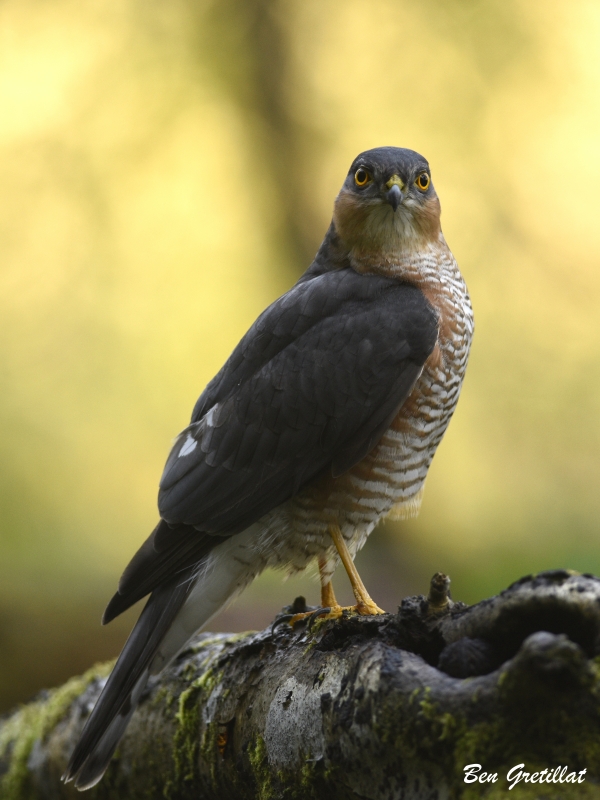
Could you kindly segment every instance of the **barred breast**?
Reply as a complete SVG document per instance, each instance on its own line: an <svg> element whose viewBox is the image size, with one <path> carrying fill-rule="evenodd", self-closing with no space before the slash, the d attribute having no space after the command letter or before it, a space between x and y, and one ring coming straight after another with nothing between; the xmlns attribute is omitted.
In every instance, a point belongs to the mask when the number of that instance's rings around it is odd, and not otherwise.
<svg viewBox="0 0 600 800"><path fill-rule="evenodd" d="M362 546L378 521L384 517L405 518L418 512L428 469L456 406L466 368L473 331L473 313L467 288L453 256L442 237L438 243L395 262L384 264L377 271L418 285L438 314L439 331L437 344L413 390L389 429L369 455L344 475L337 478L322 476L304 488L300 493L264 517L265 559L273 566L287 565L291 570L304 568L310 560L326 551L331 555L331 571L336 561L327 529L332 520L337 522L353 554Z"/></svg>

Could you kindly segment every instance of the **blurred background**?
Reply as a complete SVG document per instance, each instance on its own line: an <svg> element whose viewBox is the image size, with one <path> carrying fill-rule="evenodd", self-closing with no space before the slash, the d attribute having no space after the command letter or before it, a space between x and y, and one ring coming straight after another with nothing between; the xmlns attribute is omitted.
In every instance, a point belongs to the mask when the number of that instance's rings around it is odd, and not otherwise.
<svg viewBox="0 0 600 800"><path fill-rule="evenodd" d="M431 469L421 514L415 521L379 526L357 561L375 601L393 612L403 596L427 591L430 576L438 569L451 574L454 598L474 603L530 572L557 567L600 573L600 233L598 191L600 176L600 3L532 0L150 0L3 0L0 17L0 711L117 653L139 609L100 629L99 618L125 564L156 523L156 487L173 436L187 424L194 401L256 316L307 268L330 220L332 203L354 156L364 149L387 144L410 147L428 157L443 208L443 228L469 285L476 314L475 342L460 405ZM260 628L299 593L316 603L319 587L309 575L289 580L272 572L264 575L212 624L214 631ZM351 600L345 575L335 580L341 599Z"/></svg>

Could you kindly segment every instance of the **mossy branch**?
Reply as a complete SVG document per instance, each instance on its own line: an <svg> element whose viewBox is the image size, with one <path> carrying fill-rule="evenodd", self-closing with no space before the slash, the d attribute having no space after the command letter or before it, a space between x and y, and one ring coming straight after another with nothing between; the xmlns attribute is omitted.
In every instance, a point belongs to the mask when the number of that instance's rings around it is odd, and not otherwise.
<svg viewBox="0 0 600 800"><path fill-rule="evenodd" d="M435 576L429 596L405 599L398 614L318 623L312 630L290 630L287 625L250 635L202 634L147 691L105 777L87 796L92 799L281 798L404 799L506 797L508 770L523 762L530 774L546 769L556 780L545 784L518 782L510 797L581 798L597 796L600 776L600 681L596 657L600 649L600 579L558 571L521 580L498 596L469 608L448 599L445 576ZM98 695L109 667L104 665L44 696L0 722L0 797L4 800L51 800L79 796L74 789L59 782L69 754ZM498 775L496 782L464 783L464 766L479 763L485 773ZM548 771L567 766L562 773Z"/></svg>

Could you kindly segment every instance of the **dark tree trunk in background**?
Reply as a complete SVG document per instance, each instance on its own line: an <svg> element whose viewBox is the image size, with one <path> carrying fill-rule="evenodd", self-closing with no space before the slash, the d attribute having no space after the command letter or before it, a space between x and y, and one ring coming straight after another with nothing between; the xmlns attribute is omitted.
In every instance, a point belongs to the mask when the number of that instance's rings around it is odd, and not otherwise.
<svg viewBox="0 0 600 800"><path fill-rule="evenodd" d="M498 596L468 608L447 600L443 576L435 576L429 596L405 599L397 615L318 622L313 629L290 630L288 625L250 635L203 634L150 686L103 781L86 795L90 798L170 798L174 800L244 798L368 798L372 800L505 796L507 770L523 762L528 773L563 766L563 781L535 786L521 782L508 795L547 798L598 797L600 773L600 681L595 657L600 649L600 579L558 571L523 579ZM73 680L0 722L0 797L4 800L46 800L78 796L74 790L58 781L109 668L105 666ZM464 766L476 763L499 777L496 783L464 784ZM577 784L563 782L569 773L585 771Z"/></svg>
<svg viewBox="0 0 600 800"><path fill-rule="evenodd" d="M298 82L305 82L294 48L293 14L289 5L276 0L222 0L207 7L198 5L196 49L199 61L212 73L216 85L231 101L241 115L249 149L247 170L241 176L231 175L232 200L235 196L235 181L242 180L255 186L257 202L264 203L264 225L282 258L279 270L290 270L294 280L309 267L324 236L330 218L329 209L325 220L320 218L315 196L319 167L324 145L323 136L298 102ZM356 153L348 155L348 166Z"/></svg>

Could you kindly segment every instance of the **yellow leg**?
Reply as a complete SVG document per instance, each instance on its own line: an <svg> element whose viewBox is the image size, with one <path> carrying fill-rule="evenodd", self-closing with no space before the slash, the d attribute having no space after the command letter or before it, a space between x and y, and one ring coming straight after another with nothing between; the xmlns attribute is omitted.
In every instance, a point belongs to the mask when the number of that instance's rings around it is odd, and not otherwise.
<svg viewBox="0 0 600 800"><path fill-rule="evenodd" d="M292 627L298 622L317 615L320 619L337 619L341 617L344 611L365 615L377 615L386 613L377 606L368 593L356 569L338 525L331 525L329 531L349 578L357 602L355 606L344 609L337 602L329 576L325 574L326 561L323 557L319 558L319 569L321 581L321 605L324 610L322 614L314 611L298 613L288 620Z"/></svg>
<svg viewBox="0 0 600 800"><path fill-rule="evenodd" d="M321 606L333 608L339 606L335 596L330 577L324 575L324 571L326 564L326 560L320 556L319 561L319 570L321 582Z"/></svg>
<svg viewBox="0 0 600 800"><path fill-rule="evenodd" d="M325 575L325 568L327 563L325 558L319 556L319 570L321 585L321 606L324 610L323 615L336 618L341 615L342 610L337 601L329 575ZM289 624L293 627L297 622L307 619L315 614L314 610L309 612L303 612L296 614L289 620ZM329 613L325 613L329 608Z"/></svg>
<svg viewBox="0 0 600 800"><path fill-rule="evenodd" d="M349 552L346 544L338 525L334 524L329 527L329 531L350 581L357 603L353 610L357 613L363 615L373 615L384 614L385 612L377 606L368 593L356 568Z"/></svg>

